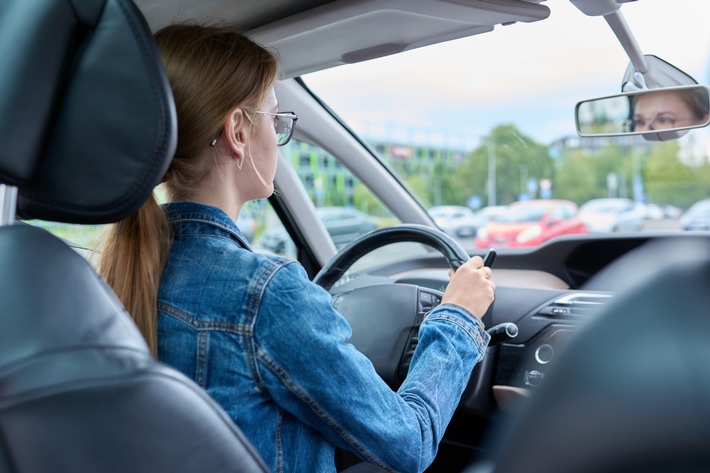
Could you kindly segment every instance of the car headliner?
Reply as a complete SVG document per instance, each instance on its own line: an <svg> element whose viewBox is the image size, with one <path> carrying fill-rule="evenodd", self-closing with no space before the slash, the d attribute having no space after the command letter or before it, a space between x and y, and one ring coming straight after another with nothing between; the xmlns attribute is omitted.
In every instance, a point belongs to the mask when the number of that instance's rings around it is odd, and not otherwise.
<svg viewBox="0 0 710 473"><path fill-rule="evenodd" d="M227 25L236 29L248 30L254 39L278 50L281 57L283 78L289 78L336 66L380 57L436 43L492 31L496 25L537 21L549 17L549 7L533 2L520 0L398 0L343 0L339 1L307 0L296 2L284 0L141 0L135 0L153 31L170 23L185 21Z"/></svg>

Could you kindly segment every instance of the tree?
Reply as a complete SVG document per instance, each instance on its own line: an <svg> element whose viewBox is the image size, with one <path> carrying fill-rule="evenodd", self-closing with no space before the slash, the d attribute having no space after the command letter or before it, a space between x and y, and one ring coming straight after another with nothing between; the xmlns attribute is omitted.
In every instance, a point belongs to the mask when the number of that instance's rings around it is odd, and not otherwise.
<svg viewBox="0 0 710 473"><path fill-rule="evenodd" d="M584 202L592 198L600 196L600 178L597 176L593 166L594 162L582 152L576 150L570 152L562 158L562 163L554 178L555 188L555 197L571 200L580 205Z"/></svg>
<svg viewBox="0 0 710 473"><path fill-rule="evenodd" d="M683 162L680 158L681 153L680 142L675 141L656 144L646 158L645 175L649 197L653 202L678 206L686 209L695 202L708 197L710 189L710 165L706 159L693 162Z"/></svg>
<svg viewBox="0 0 710 473"><path fill-rule="evenodd" d="M611 141L600 150L588 151L582 149L570 150L563 156L555 176L555 197L575 201L579 206L591 198L610 197L628 197L633 195L631 183L633 167L628 147L623 148ZM615 189L609 189L608 184L609 175L615 175L619 186Z"/></svg>
<svg viewBox="0 0 710 473"><path fill-rule="evenodd" d="M513 124L497 126L482 140L482 144L473 151L461 164L452 177L452 186L458 191L450 193L457 196L459 202L465 202L471 195L478 194L487 197L488 165L489 161L495 164L495 204L505 204L518 200L522 194L527 193L528 179L534 179L538 182L542 179L552 179L553 163L546 147L520 132Z"/></svg>

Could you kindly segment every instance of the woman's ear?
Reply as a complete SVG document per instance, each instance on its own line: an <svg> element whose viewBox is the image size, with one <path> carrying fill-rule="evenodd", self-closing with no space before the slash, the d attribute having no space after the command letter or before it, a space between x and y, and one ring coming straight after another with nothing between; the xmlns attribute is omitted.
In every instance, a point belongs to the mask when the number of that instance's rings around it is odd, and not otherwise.
<svg viewBox="0 0 710 473"><path fill-rule="evenodd" d="M248 134L248 129L249 123L241 108L238 108L231 112L224 124L223 134L224 134L226 142L232 152L233 157L240 160L244 158L246 145L246 141Z"/></svg>

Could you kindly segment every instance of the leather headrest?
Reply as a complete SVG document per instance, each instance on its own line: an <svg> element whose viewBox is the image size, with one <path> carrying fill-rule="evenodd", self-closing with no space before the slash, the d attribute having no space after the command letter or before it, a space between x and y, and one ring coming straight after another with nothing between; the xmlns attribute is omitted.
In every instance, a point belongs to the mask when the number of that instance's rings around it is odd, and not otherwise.
<svg viewBox="0 0 710 473"><path fill-rule="evenodd" d="M168 166L176 145L176 116L172 94L150 31L141 13L131 0L27 0L20 2L0 2L0 167L0 182L19 187L18 212L20 217L76 223L98 224L120 220L137 209L160 181Z"/></svg>

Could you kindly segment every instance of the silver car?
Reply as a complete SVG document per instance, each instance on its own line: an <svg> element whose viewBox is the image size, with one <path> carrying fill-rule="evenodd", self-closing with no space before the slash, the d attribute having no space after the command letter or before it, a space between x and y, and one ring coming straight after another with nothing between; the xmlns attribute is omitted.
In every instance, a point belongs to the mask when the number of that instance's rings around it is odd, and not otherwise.
<svg viewBox="0 0 710 473"><path fill-rule="evenodd" d="M625 198L600 198L590 200L581 206L579 213L579 217L585 224L590 232L597 233L624 232L633 232L641 230L645 216L645 212L632 200Z"/></svg>

